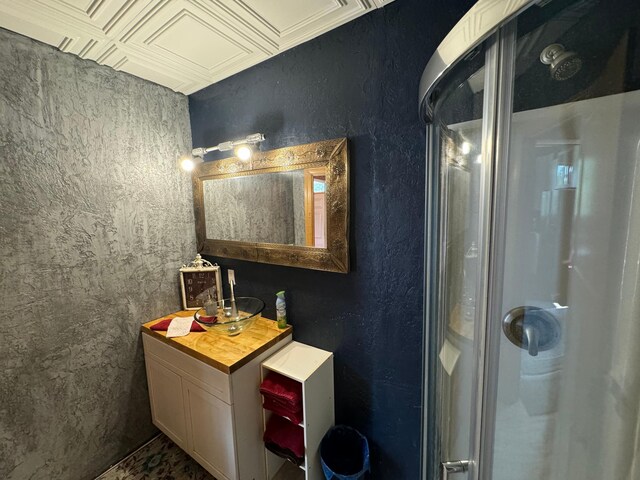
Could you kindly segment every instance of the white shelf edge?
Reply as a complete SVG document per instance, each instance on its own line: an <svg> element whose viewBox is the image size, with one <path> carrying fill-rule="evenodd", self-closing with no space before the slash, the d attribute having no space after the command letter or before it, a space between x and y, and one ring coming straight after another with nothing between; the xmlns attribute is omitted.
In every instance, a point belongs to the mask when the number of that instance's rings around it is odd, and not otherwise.
<svg viewBox="0 0 640 480"><path fill-rule="evenodd" d="M262 406L263 411L268 412L272 415L275 415L285 419L294 425L298 426L304 429L305 428L304 423L305 422L297 423L297 424L293 422L290 418L286 417L287 416L280 415L268 409L263 406L263 408Z"/></svg>
<svg viewBox="0 0 640 480"><path fill-rule="evenodd" d="M292 341L261 364L263 367L281 374L299 382L304 382L324 363L329 359L333 357L333 353L311 346Z"/></svg>

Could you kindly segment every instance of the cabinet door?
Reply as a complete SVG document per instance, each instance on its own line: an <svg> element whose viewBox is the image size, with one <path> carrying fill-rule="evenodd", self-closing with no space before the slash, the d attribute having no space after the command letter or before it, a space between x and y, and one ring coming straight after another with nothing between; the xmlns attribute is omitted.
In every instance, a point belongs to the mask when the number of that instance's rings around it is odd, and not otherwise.
<svg viewBox="0 0 640 480"><path fill-rule="evenodd" d="M153 423L182 448L186 448L187 442L187 428L181 376L172 371L150 354L145 357Z"/></svg>
<svg viewBox="0 0 640 480"><path fill-rule="evenodd" d="M190 425L190 440L189 444L191 455L208 470L218 478L221 474L229 480L237 480L236 451L232 407L208 392L188 381L183 379L184 396L187 407Z"/></svg>

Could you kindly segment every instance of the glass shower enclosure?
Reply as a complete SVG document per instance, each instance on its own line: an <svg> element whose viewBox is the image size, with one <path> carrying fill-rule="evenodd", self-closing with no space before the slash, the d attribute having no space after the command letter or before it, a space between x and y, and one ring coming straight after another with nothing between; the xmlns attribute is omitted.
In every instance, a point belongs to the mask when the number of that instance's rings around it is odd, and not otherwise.
<svg viewBox="0 0 640 480"><path fill-rule="evenodd" d="M420 109L428 130L425 319L424 449L423 479L484 480L640 480L640 2L624 0L480 0L448 35L425 69L420 86Z"/></svg>

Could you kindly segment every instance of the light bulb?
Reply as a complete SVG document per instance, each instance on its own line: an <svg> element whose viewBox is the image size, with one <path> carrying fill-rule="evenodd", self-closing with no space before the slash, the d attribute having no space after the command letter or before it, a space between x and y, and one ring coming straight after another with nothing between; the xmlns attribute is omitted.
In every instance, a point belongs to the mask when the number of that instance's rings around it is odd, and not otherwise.
<svg viewBox="0 0 640 480"><path fill-rule="evenodd" d="M194 169L195 165L193 159L189 158L185 158L181 160L180 164L181 168L185 171L191 171Z"/></svg>
<svg viewBox="0 0 640 480"><path fill-rule="evenodd" d="M252 151L250 147L245 145L241 145L243 146L238 147L235 152L237 157L242 160L245 161L250 159L252 155Z"/></svg>
<svg viewBox="0 0 640 480"><path fill-rule="evenodd" d="M196 165L203 162L203 158L201 157L183 156L179 161L180 167L185 171L189 172L193 171Z"/></svg>
<svg viewBox="0 0 640 480"><path fill-rule="evenodd" d="M468 142L463 142L462 145L462 153L465 154L465 155L470 153L471 149L471 144Z"/></svg>

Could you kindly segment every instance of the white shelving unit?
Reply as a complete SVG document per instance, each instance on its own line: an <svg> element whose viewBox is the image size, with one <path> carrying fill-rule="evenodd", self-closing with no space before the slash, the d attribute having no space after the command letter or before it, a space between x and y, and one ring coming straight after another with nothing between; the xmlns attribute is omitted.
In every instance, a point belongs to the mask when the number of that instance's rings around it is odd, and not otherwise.
<svg viewBox="0 0 640 480"><path fill-rule="evenodd" d="M305 463L300 467L304 472L304 479L309 480L324 480L320 460L320 443L327 430L333 426L335 421L333 366L333 353L297 342L291 342L262 363L261 368L262 380L271 371L275 372L302 383L303 405L303 421L301 426L304 430L305 456ZM285 460L273 454L265 448L267 479L272 480L283 465ZM273 413L263 409L263 418L265 427L268 420Z"/></svg>

